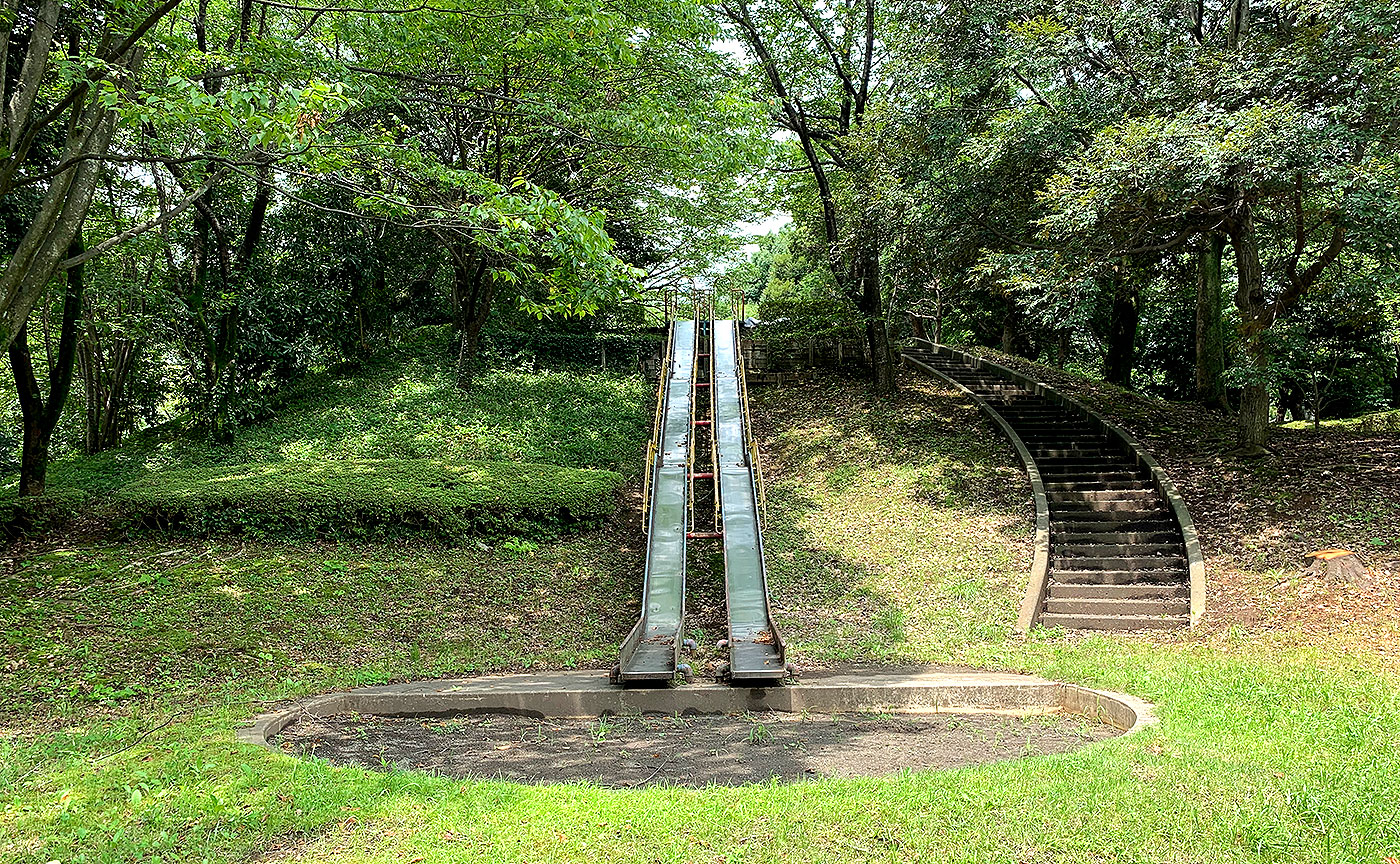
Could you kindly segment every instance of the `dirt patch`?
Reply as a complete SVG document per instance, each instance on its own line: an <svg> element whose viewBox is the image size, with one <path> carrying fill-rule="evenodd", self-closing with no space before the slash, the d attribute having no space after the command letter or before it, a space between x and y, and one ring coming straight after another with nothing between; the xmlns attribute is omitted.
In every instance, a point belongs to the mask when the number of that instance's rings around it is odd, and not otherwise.
<svg viewBox="0 0 1400 864"><path fill-rule="evenodd" d="M492 714L449 718L391 718L348 715L303 719L288 727L275 741L287 753L377 769L396 768L422 770L458 777L531 783L584 782L610 787L738 785L776 780L787 782L824 777L886 776L905 770L943 769L1071 750L1121 733L1115 728L1071 713L1022 717L991 714L894 715L890 714L805 715L768 713L733 716L626 716L595 719L544 719Z"/></svg>

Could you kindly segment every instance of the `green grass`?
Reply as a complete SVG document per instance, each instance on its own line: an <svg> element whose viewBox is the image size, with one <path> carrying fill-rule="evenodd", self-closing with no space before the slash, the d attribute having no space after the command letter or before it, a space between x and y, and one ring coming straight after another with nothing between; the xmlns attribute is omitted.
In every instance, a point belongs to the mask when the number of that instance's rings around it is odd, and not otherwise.
<svg viewBox="0 0 1400 864"><path fill-rule="evenodd" d="M347 376L316 375L294 387L273 419L239 430L231 442L219 445L192 435L177 422L140 435L108 453L59 460L50 467L45 500L21 502L39 526L83 514L92 502L105 503L114 491L165 472L185 472L260 464L267 470L287 464L287 477L294 482L301 467L354 460L427 460L456 465L483 461L544 463L568 468L612 470L631 476L640 469L651 417L650 390L639 376L580 371L484 370L465 394L452 385L449 362L429 355ZM171 475L170 484L184 484L195 474ZM0 497L0 511L20 502Z"/></svg>
<svg viewBox="0 0 1400 864"><path fill-rule="evenodd" d="M230 444L218 445L186 435L179 426L138 437L120 449L93 457L58 461L50 470L51 484L113 489L149 471L257 462L353 459L409 459L531 461L581 468L628 469L640 464L637 441L645 441L651 418L650 389L639 377L562 371L532 372L496 370L481 373L468 393L456 390L444 365L418 359L402 367L390 367L348 377L319 376L301 384L275 418L240 430Z"/></svg>
<svg viewBox="0 0 1400 864"><path fill-rule="evenodd" d="M769 460L769 547L782 625L799 663L918 660L1026 671L1137 695L1155 702L1162 723L1131 738L1105 741L1077 751L945 772L732 789L611 791L587 786L531 787L329 766L233 743L233 727L277 700L403 678L525 668L605 667L636 612L641 540L634 524L528 548L446 550L375 543L296 547L197 543L39 547L5 570L0 595L0 694L8 719L0 739L0 859L17 862L142 861L449 862L469 861L854 862L1352 862L1376 864L1400 852L1400 672L1380 652L1400 640L1394 629L1342 636L1294 629L1281 617L1259 625L1159 637L1084 637L1041 631L1028 643L1006 637L1025 570L1029 530L1011 456L967 405L935 390L867 404L861 384L817 384L807 393L754 391Z"/></svg>
<svg viewBox="0 0 1400 864"><path fill-rule="evenodd" d="M205 701L215 691L245 692L246 684L305 692L418 676L610 662L612 646L632 623L616 610L617 598L628 596L640 546L605 530L543 545L510 543L445 550L424 545L316 544L310 547L237 545L210 541L49 548L16 561L17 571L0 578L0 617L5 659L0 665L0 709L20 717L155 707L157 699Z"/></svg>
<svg viewBox="0 0 1400 864"><path fill-rule="evenodd" d="M952 661L970 640L1002 638L1012 628L1029 561L1033 513L1026 484L1010 452L983 422L972 404L914 381L895 399L873 403L868 409L851 404L851 385L832 382L754 393L759 413L782 423L769 440L766 544L779 626L794 633L788 644L814 662L910 662L936 656Z"/></svg>
<svg viewBox="0 0 1400 864"><path fill-rule="evenodd" d="M1322 420L1317 425L1324 428L1343 428L1355 431L1400 433L1400 410L1384 410L1355 417ZM1293 421L1283 424L1284 428L1303 430L1314 429L1314 422L1310 420Z"/></svg>

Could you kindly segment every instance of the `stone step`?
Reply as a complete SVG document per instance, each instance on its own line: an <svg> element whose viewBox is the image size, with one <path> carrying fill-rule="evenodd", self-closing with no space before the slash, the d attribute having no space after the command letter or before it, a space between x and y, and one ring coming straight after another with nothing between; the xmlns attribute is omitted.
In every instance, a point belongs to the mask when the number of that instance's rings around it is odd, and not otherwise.
<svg viewBox="0 0 1400 864"><path fill-rule="evenodd" d="M1151 481L1138 478L1103 478L1087 483L1082 480L1067 480L1043 478L1046 492L1081 492L1086 489L1113 490L1131 490L1154 489Z"/></svg>
<svg viewBox="0 0 1400 864"><path fill-rule="evenodd" d="M1036 442L1034 446L1026 445L1038 461L1046 460L1075 459L1101 461L1127 460L1127 455L1121 450L1115 448L1094 446L1086 447L1075 447L1063 442Z"/></svg>
<svg viewBox="0 0 1400 864"><path fill-rule="evenodd" d="M1165 535L1171 538L1169 542L1179 542L1181 538L1178 527L1173 523L1144 523L1134 522L1105 525L1088 523L1073 523L1068 526L1051 522L1051 538L1058 543L1062 537L1084 536L1103 537L1118 535Z"/></svg>
<svg viewBox="0 0 1400 864"><path fill-rule="evenodd" d="M1153 570L1075 570L1055 568L1050 575L1055 581L1065 584L1092 584L1096 585L1125 584L1184 584L1188 582L1189 576L1185 567Z"/></svg>
<svg viewBox="0 0 1400 864"><path fill-rule="evenodd" d="M1062 583L1052 581L1047 587L1047 594L1049 598L1066 599L1076 598L1091 599L1100 598L1125 600L1134 599L1166 599L1189 598L1189 585L1184 582L1176 583L1134 583L1112 584L1077 583Z"/></svg>
<svg viewBox="0 0 1400 864"><path fill-rule="evenodd" d="M1074 496L1068 493L1047 493L1052 508L1052 518L1067 518L1064 514L1087 512L1114 512L1128 514L1124 518L1139 518L1167 512L1155 490L1150 497L1127 499L1086 500L1081 496ZM1117 490L1109 490L1109 494L1117 494Z"/></svg>
<svg viewBox="0 0 1400 864"><path fill-rule="evenodd" d="M1150 471L1139 464L1136 456L1094 418L985 367L916 347L904 355L936 370L983 398L1014 430L1034 459L1051 503L1052 569L1040 623L1073 629L1132 630L1175 628L1189 625L1189 578L1180 530Z"/></svg>
<svg viewBox="0 0 1400 864"><path fill-rule="evenodd" d="M1091 471L1107 468L1121 468L1135 463L1129 463L1126 458L1118 454L1087 454L1068 456L1049 456L1035 459L1042 470L1063 471ZM1082 449L1070 444L1058 445L1065 449ZM1033 450L1029 442L1027 442L1027 450Z"/></svg>
<svg viewBox="0 0 1400 864"><path fill-rule="evenodd" d="M1085 424L1068 424L1061 426L1042 424L1024 424L1012 422L1012 426L1023 439L1034 439L1038 442L1053 443L1073 441L1089 441L1100 440L1097 436L1098 431ZM1104 436L1103 441L1108 441Z"/></svg>
<svg viewBox="0 0 1400 864"><path fill-rule="evenodd" d="M1105 615L1047 614L1041 615L1040 624L1047 627L1060 627L1068 629L1119 630L1151 630L1174 629L1189 626L1189 617L1162 617L1143 615Z"/></svg>
<svg viewBox="0 0 1400 864"><path fill-rule="evenodd" d="M1187 573L1187 567L1184 555L1108 556L1098 558L1061 556L1054 554L1052 549L1051 567L1056 574L1067 573L1086 573L1099 571L1114 573ZM1084 581L1081 579L1066 580L1061 581Z"/></svg>
<svg viewBox="0 0 1400 864"><path fill-rule="evenodd" d="M1052 527L1051 538L1056 547L1061 549L1060 544L1074 545L1098 543L1125 544L1174 544L1179 547L1182 542L1179 534L1172 530L1140 531L1107 530L1089 531L1065 531Z"/></svg>
<svg viewBox="0 0 1400 864"><path fill-rule="evenodd" d="M1097 426L1086 421L1082 418L1067 416L1037 415L1030 415L1005 409L1000 407L998 412L1016 427L1074 428L1088 428L1096 431L1100 431Z"/></svg>
<svg viewBox="0 0 1400 864"><path fill-rule="evenodd" d="M1050 501L1071 504L1084 504L1093 509L1127 509L1125 508L1099 508L1098 504L1132 503L1139 506L1146 503L1160 500L1160 494L1154 489L1130 489L1096 488L1081 486L1073 489L1057 491L1047 491Z"/></svg>
<svg viewBox="0 0 1400 864"><path fill-rule="evenodd" d="M1179 556L1184 558L1184 544L1178 541L1165 543L1053 543L1053 553L1057 559L1073 557L1078 558L1110 559L1117 560L1151 558L1163 556Z"/></svg>
<svg viewBox="0 0 1400 864"><path fill-rule="evenodd" d="M1052 598L1046 600L1044 615L1056 614L1132 616L1181 616L1190 614L1189 600L1183 599L1142 598L1134 599L1106 598Z"/></svg>
<svg viewBox="0 0 1400 864"><path fill-rule="evenodd" d="M1149 503L1137 510L1120 509L1116 510L1106 510L1094 508L1087 502L1064 502L1052 505L1051 519L1059 521L1123 522L1139 519L1158 519L1175 520L1170 510L1164 503Z"/></svg>
<svg viewBox="0 0 1400 864"><path fill-rule="evenodd" d="M1080 468L1068 469L1043 465L1038 459L1037 466L1043 478L1053 478L1057 481L1090 484L1098 480L1132 479L1151 480L1151 475L1140 468L1106 462L1095 468Z"/></svg>

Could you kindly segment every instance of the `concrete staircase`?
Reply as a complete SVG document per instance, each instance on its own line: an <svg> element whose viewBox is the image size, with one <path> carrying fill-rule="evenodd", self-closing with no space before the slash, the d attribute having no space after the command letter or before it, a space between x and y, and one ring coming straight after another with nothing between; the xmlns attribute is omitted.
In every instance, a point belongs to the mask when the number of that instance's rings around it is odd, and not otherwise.
<svg viewBox="0 0 1400 864"><path fill-rule="evenodd" d="M1028 450L1041 476L1050 513L1050 553L1048 579L1038 623L1048 626L1102 630L1168 629L1190 625L1190 578L1183 530L1150 473L1122 441L1087 414L1038 394L1032 386L917 345L904 351L913 368L925 367L969 389L1005 419Z"/></svg>

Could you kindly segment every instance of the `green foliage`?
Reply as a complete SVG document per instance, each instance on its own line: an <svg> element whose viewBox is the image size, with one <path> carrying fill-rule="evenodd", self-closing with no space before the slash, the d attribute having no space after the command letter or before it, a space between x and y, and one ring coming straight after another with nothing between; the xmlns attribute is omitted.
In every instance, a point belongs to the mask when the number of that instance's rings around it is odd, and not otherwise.
<svg viewBox="0 0 1400 864"><path fill-rule="evenodd" d="M758 239L757 248L749 255L732 262L716 278L716 286L722 296L743 297L748 304L757 301L759 322L754 332L754 337L788 345L805 344L809 339L864 339L863 325L858 311L850 299L837 290L829 269L820 260L820 243L806 230L790 223L777 232Z"/></svg>
<svg viewBox="0 0 1400 864"><path fill-rule="evenodd" d="M822 341L835 339L856 340L862 339L864 334L857 311L848 299L830 292L823 292L807 295L795 293L763 302L761 321L754 330L754 337L789 346L805 345L810 338Z"/></svg>
<svg viewBox="0 0 1400 864"><path fill-rule="evenodd" d="M445 463L433 459L258 463L159 472L116 489L110 499L120 521L138 527L201 535L240 534L259 539L293 540L319 536L341 539L420 534L446 541L460 541L471 535L549 537L562 531L594 526L615 510L623 477L613 472L514 462Z"/></svg>
<svg viewBox="0 0 1400 864"><path fill-rule="evenodd" d="M1220 2L1115 4L1094 0L1056 0L1050 3L908 4L898 13L907 39L886 41L901 82L884 136L909 205L894 214L896 240L881 261L886 291L899 291L896 305L942 315L947 333L1081 368L1097 368L1107 352L1125 348L1110 312L1123 267L1134 272L1142 303L1138 340L1139 382L1172 397L1194 396L1194 302L1198 247L1206 236L1228 237L1223 279L1237 313L1227 313L1226 361L1236 385L1289 374L1269 367L1271 342L1258 334L1302 310L1299 300L1334 279L1364 283L1395 329L1393 241L1400 212L1396 170L1400 128L1377 119L1395 115L1400 99L1393 2L1307 5ZM1234 266L1242 247L1260 268ZM1245 13L1249 26L1236 33L1231 15Z"/></svg>
<svg viewBox="0 0 1400 864"><path fill-rule="evenodd" d="M10 495L0 498L0 534L10 539L24 535L45 533L69 524L85 512L90 497L83 490L71 488L47 489L43 495L21 497Z"/></svg>

